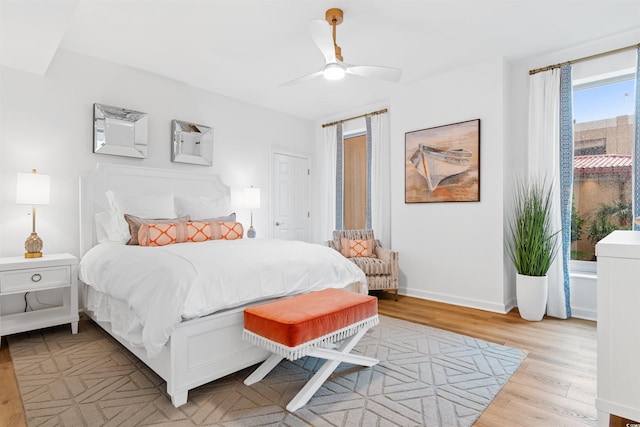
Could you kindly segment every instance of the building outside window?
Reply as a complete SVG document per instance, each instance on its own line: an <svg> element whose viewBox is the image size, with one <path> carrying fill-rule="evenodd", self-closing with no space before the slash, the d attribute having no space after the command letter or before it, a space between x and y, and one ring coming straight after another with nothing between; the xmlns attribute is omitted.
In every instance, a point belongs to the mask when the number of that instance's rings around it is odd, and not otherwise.
<svg viewBox="0 0 640 427"><path fill-rule="evenodd" d="M618 73L609 73L599 78L591 78L584 82L574 80L573 96L574 128L574 180L573 187L571 260L596 261L595 244L615 229L632 229L633 172L632 167L632 154L634 138L634 111L635 99L634 74L622 71Z"/></svg>

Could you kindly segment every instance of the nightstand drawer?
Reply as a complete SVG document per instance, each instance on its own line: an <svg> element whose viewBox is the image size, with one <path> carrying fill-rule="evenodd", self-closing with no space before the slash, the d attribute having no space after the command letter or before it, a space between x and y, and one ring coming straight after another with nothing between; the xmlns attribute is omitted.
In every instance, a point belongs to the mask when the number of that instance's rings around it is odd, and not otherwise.
<svg viewBox="0 0 640 427"><path fill-rule="evenodd" d="M52 287L71 284L71 270L69 266L60 266L58 267L36 268L0 272L0 291L3 293L26 291L32 291Z"/></svg>

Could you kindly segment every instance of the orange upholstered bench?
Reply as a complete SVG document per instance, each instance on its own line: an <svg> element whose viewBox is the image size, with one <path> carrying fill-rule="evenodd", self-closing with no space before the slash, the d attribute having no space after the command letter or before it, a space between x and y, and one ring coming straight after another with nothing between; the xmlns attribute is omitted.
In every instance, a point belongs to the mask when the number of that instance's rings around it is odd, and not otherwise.
<svg viewBox="0 0 640 427"><path fill-rule="evenodd" d="M349 353L370 327L378 325L377 298L339 289L327 289L245 309L243 338L270 351L272 355L243 382L248 386L261 380L284 358L293 360L306 356L311 356L328 360L291 401L286 408L292 412L305 405L341 362L346 362L366 366L372 366L378 363L376 359ZM339 341L343 341L338 348L328 348Z"/></svg>

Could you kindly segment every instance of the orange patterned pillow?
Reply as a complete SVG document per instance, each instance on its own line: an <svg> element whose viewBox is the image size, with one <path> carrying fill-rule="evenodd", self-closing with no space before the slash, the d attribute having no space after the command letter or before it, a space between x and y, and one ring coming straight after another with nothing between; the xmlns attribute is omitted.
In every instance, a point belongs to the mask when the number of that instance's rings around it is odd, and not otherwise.
<svg viewBox="0 0 640 427"><path fill-rule="evenodd" d="M357 239L353 240L346 238L340 238L340 242L341 250L342 255L348 258L361 257L375 257L374 251L375 247L375 239Z"/></svg>
<svg viewBox="0 0 640 427"><path fill-rule="evenodd" d="M215 224L218 226L212 227L212 238L215 239L231 240L240 239L243 237L243 227L241 223L237 222L219 222Z"/></svg>
<svg viewBox="0 0 640 427"><path fill-rule="evenodd" d="M181 223L146 223L141 225L138 231L137 240L141 246L160 246L177 243L190 242L201 242L213 239L212 224L205 222L183 222Z"/></svg>
<svg viewBox="0 0 640 427"><path fill-rule="evenodd" d="M128 214L124 214L124 217L129 226L130 235L130 239L127 243L127 245L138 245L138 233L141 225L144 224L177 223L188 222L191 218L188 216L184 216L176 218L168 219L155 219L141 218Z"/></svg>
<svg viewBox="0 0 640 427"><path fill-rule="evenodd" d="M150 223L140 225L138 232L138 242L140 246L161 246L176 243L178 236L178 225L181 223L160 223L156 224Z"/></svg>
<svg viewBox="0 0 640 427"><path fill-rule="evenodd" d="M189 222L185 223L187 230L187 242L199 242L208 240L212 240L212 231L211 224L206 222Z"/></svg>
<svg viewBox="0 0 640 427"><path fill-rule="evenodd" d="M210 240L235 240L243 237L243 227L241 223L237 222L201 222L155 223L145 223L140 225L137 236L137 240L140 246L162 246L176 243L193 242L200 242Z"/></svg>

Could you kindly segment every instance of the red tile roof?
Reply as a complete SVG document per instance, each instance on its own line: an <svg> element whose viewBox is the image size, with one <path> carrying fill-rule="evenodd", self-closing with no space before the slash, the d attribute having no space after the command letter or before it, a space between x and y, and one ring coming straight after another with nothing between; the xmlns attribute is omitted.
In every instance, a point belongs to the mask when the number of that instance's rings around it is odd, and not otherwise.
<svg viewBox="0 0 640 427"><path fill-rule="evenodd" d="M631 173L632 163L632 159L630 155L606 154L608 155L594 155L578 156L574 157L574 173L579 174L592 174L596 173L600 174L605 173Z"/></svg>

